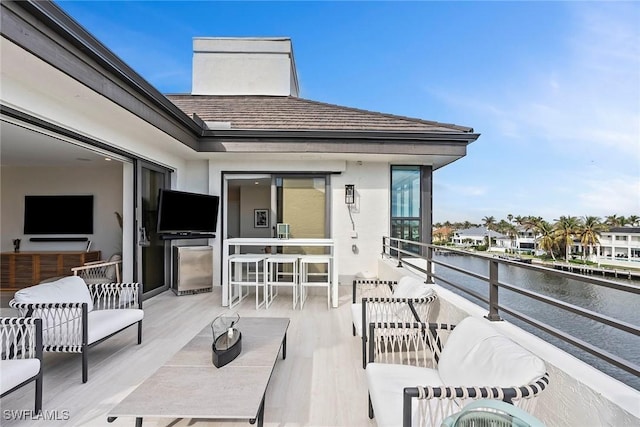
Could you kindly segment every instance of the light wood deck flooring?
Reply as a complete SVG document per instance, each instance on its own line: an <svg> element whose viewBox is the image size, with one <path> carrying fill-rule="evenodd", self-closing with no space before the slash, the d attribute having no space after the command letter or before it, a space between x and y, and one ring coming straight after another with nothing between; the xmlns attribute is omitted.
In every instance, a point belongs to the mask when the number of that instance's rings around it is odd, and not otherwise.
<svg viewBox="0 0 640 427"><path fill-rule="evenodd" d="M0 423L3 427L52 426L135 426L135 419L121 417L111 424L107 423L107 414L114 406L218 315L230 311L220 304L221 290L217 288L211 293L176 296L169 290L144 302L143 343L136 346L136 328L132 327L91 349L89 353L89 382L81 384L81 355L45 353L44 364L43 409L51 415L63 418L68 410L69 420L12 420L9 411L33 410L34 388L33 383L3 398ZM340 303L337 309L327 310L324 290L311 294L302 311L291 309L291 296L285 289L269 309L255 310L252 294L237 309L241 317L268 316L291 318L287 338L287 359L277 361L267 392L264 421L266 426L376 426L367 416L367 392L364 371L361 366L360 339L352 336L350 308L351 286L340 286ZM166 419L144 418L143 427L171 427L248 426L250 423L221 422L199 419Z"/></svg>

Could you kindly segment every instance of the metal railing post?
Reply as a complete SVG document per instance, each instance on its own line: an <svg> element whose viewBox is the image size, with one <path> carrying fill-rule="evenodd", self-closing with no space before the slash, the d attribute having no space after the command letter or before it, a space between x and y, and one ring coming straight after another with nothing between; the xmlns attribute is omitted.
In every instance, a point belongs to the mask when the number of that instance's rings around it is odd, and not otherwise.
<svg viewBox="0 0 640 427"><path fill-rule="evenodd" d="M432 263L433 255L433 247L429 246L425 248L427 253L426 260L426 275L427 275L426 279L426 283L430 283L431 284L435 283L435 281L433 277L434 269L434 264ZM423 246L423 250L425 249Z"/></svg>
<svg viewBox="0 0 640 427"><path fill-rule="evenodd" d="M502 320L499 315L498 309L499 299L499 291L498 278L499 262L496 260L489 260L489 312L486 318L492 321L498 321Z"/></svg>
<svg viewBox="0 0 640 427"><path fill-rule="evenodd" d="M399 240L397 240L397 244L396 246L398 250L397 251L397 263L398 261L397 267L400 268L402 267L401 254L402 247L402 242Z"/></svg>

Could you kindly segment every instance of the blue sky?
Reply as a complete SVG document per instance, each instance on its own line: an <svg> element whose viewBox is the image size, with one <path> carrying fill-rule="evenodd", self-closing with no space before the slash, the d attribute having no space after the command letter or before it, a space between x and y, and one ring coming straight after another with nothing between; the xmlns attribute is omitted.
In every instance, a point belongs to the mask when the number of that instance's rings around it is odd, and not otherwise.
<svg viewBox="0 0 640 427"><path fill-rule="evenodd" d="M484 216L537 215L551 221L562 215L640 215L640 2L458 2L450 1L400 2L325 2L103 1L99 2L63 1L57 4L163 93L190 93L191 86L192 37L235 37L284 36L292 38L302 97L346 106L474 127L482 136L470 146L466 157L434 173L434 221L480 221Z"/></svg>

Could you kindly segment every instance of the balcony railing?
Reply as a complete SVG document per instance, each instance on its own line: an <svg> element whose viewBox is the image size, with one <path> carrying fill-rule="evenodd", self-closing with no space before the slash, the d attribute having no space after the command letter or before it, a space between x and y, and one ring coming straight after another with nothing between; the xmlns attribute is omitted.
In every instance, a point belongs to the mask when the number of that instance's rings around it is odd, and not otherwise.
<svg viewBox="0 0 640 427"><path fill-rule="evenodd" d="M422 267L413 262L410 267L424 274L429 283L443 283L485 303L488 310L486 317L492 321L502 320L500 314L505 313L578 348L640 378L640 366L594 345L501 303L499 297L501 288L514 292L525 297L563 310L628 333L640 337L640 328L636 325L571 304L500 280L499 273L500 264L513 266L582 282L631 294L640 295L640 286L633 286L613 281L543 267L458 249L427 244L397 238L383 237L382 246L382 255L396 260L399 267L409 260L422 259L426 261L426 267ZM444 252L461 254L486 260L489 265L489 275L485 276L433 258L436 252ZM435 264L485 282L488 287L488 297L458 283L454 283L441 275L435 273Z"/></svg>

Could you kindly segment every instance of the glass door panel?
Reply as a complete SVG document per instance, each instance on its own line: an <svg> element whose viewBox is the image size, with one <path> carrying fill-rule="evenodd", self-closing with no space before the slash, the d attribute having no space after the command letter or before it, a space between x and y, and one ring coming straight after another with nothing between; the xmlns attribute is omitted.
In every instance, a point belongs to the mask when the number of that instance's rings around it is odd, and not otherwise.
<svg viewBox="0 0 640 427"><path fill-rule="evenodd" d="M159 189L168 188L168 172L154 168L150 165L139 165L138 182L137 237L139 254L138 259L140 260L137 271L138 275L138 281L143 283L144 295L154 295L169 288L169 284L166 260L168 256L165 241L160 239L157 233L157 207Z"/></svg>
<svg viewBox="0 0 640 427"><path fill-rule="evenodd" d="M325 238L327 227L326 221L327 217L326 208L327 181L325 177L281 177L276 179L278 223L286 223L290 225L290 238ZM282 249L286 253L323 254L326 248L319 247L286 247Z"/></svg>

